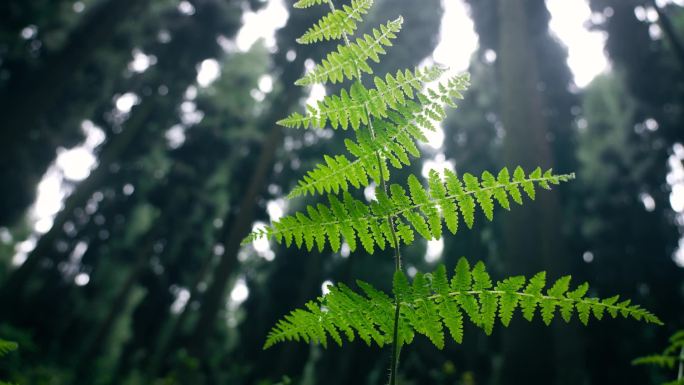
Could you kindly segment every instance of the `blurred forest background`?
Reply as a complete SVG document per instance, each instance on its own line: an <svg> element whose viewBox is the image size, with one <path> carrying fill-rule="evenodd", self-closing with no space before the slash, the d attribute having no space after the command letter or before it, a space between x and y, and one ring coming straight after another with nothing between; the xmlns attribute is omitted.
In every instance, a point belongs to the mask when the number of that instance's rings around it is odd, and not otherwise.
<svg viewBox="0 0 684 385"><path fill-rule="evenodd" d="M355 276L387 289L394 264L389 254L303 252L265 243L240 248L240 241L255 225L297 208L304 202L282 200L295 181L326 153L339 153L343 144L328 131L281 130L273 123L324 90L298 88L292 84L329 46L297 46L294 41L325 9L294 12L267 22L248 23L275 2L290 11L291 0L5 0L0 3L0 175L3 186L0 202L0 338L19 342L21 349L0 360L0 378L20 384L284 384L288 375L296 385L382 384L386 379L390 351L367 347L361 342L330 348L287 343L262 352L264 338L274 322L289 310L322 293L323 282L348 282ZM478 221L475 228L439 242L417 243L405 251L409 274L444 262L451 269L460 256L485 260L496 277L547 270L552 278L571 272L576 282L589 281L601 295L621 294L652 310L667 323L663 328L610 319L582 329L577 322L545 328L516 319L508 329L497 326L491 338L467 326L463 345L450 344L441 352L421 338L402 352L401 384L602 384L657 384L669 378L663 372L629 366L633 357L660 350L670 333L684 325L684 255L682 238L684 203L684 4L672 0L564 0L579 7L592 7L587 27L603 34L610 68L585 86L578 86L567 63L567 49L549 28L550 13L544 0L466 0L465 5L479 43L470 60L472 88L446 123L428 164L474 173L512 165L553 167L557 172L577 172L578 180L500 218L498 226ZM377 0L369 26L402 13L407 19L398 43L383 62L381 72L428 62L440 38L451 43L447 51L463 52L460 36L439 36L446 0ZM246 29L276 29L274 36L243 48L235 38Z"/></svg>

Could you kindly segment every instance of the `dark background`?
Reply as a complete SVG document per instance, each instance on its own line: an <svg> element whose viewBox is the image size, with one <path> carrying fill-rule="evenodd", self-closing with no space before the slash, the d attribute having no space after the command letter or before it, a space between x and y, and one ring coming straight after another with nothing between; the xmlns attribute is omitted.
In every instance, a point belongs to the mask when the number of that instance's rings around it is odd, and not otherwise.
<svg viewBox="0 0 684 385"><path fill-rule="evenodd" d="M261 346L270 327L286 312L321 294L323 281L350 283L358 277L387 290L394 263L390 254L308 253L294 249L238 246L256 221L266 222L299 177L323 157L343 151L342 133L282 130L273 123L301 106L307 91L291 84L303 73L306 58L319 59L332 45L297 46L294 41L326 8L292 12L285 26L277 31L274 50L259 43L241 53L232 42L242 24L242 14L265 6L256 0L3 0L0 9L0 338L17 341L21 349L0 360L0 379L22 384L277 384L287 375L297 384L380 384L386 381L389 352L355 342L338 349L286 343L262 352ZM684 325L684 270L674 262L683 220L670 203L673 186L682 184L684 151L684 8L647 0L591 0L593 28L604 32L611 69L582 90L574 85L565 47L549 31L549 14L543 0L468 0L467 5L481 43L471 60L472 88L446 121L443 153L459 172L478 173L507 166L552 167L559 172L577 172L578 179L489 223L479 217L473 230L446 237L440 261L452 269L460 255L487 262L495 278L547 269L552 279L570 273L576 282L591 281L595 295L622 294L656 313L667 325L658 328L623 319L568 325L557 319L549 329L516 317L508 329L497 326L491 338L469 324L462 346L452 342L441 352L422 337L402 352L400 384L658 384L674 374L630 365L634 357L661 350L669 334ZM377 69L378 73L419 65L436 46L443 9L439 0L377 0L368 26L404 14L406 21L399 40ZM46 175L59 178L67 196L52 221L35 232L32 207L40 180ZM64 177L54 162L62 151L80 145L94 129L104 140L88 139L97 161L86 179ZM426 261L424 241L403 250L409 270L430 271L436 263ZM220 64L220 77L208 87L197 86L198 67L209 58ZM129 65L134 56L145 54L150 65L143 72ZM120 110L125 93L137 96L131 110ZM302 207L301 199L286 203L287 213ZM264 75L271 75L273 88L264 87ZM410 171L419 173L423 165L417 160ZM659 17L639 17L645 9Z"/></svg>

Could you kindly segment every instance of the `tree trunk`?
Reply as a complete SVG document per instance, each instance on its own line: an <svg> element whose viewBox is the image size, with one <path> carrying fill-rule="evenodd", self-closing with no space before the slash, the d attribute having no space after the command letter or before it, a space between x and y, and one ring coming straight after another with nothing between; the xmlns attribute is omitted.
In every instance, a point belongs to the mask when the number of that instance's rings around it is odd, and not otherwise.
<svg viewBox="0 0 684 385"><path fill-rule="evenodd" d="M91 338L87 340L81 352L75 371L78 381L88 381L93 379L88 376L88 370L92 365L100 350L104 346L112 328L121 313L142 273L148 265L150 256L153 252L153 248L159 234L159 227L153 226L144 237L145 238L134 257L135 263L131 268L123 284L113 300L106 315L95 331L91 334Z"/></svg>
<svg viewBox="0 0 684 385"><path fill-rule="evenodd" d="M201 267L192 285L186 305L178 316L170 318L169 324L161 334L154 351L152 353L146 376L151 381L161 373L165 361L173 345L173 341L179 336L183 327L186 323L187 319L191 312L191 303L198 298L200 285L205 279L212 265L212 258L207 258Z"/></svg>
<svg viewBox="0 0 684 385"><path fill-rule="evenodd" d="M273 67L282 71L279 75L280 83L284 85L284 90L272 100L271 113L264 118L265 124L272 127L264 141L258 160L248 186L244 193L234 220L223 222L231 225L221 237L224 241L225 251L214 271L210 285L201 302L200 313L189 348L190 354L198 356L203 352L207 340L213 331L218 314L224 306L227 287L230 278L234 273L241 241L250 232L254 217L254 209L260 193L264 190L271 172L277 150L280 146L283 136L282 129L273 123L299 104L303 89L291 86L301 74L306 54L298 49L295 61L287 60L287 53L294 36L299 36L311 19L308 15L299 16L292 13L285 28L278 31L277 37L279 50L274 56Z"/></svg>
<svg viewBox="0 0 684 385"><path fill-rule="evenodd" d="M510 167L521 166L528 172L539 166L545 169L553 166L551 147L547 139L548 129L545 117L543 96L538 88L539 78L536 51L528 27L529 23L526 12L528 0L499 0L500 35L499 40L499 55L502 119L505 131L504 150L504 164ZM528 202L525 207L512 209L504 218L504 246L502 252L508 274L531 274L547 269L551 278L559 278L562 267L567 265L561 232L559 195L555 192L543 191L534 202ZM571 330L543 332L553 336L555 355L528 347L536 341L544 341L544 336L539 334L539 328L521 321L512 323L512 328L505 332L503 340L504 358L502 377L507 383L532 383L547 384L555 377L554 384L582 384L581 363L581 354L578 343Z"/></svg>
<svg viewBox="0 0 684 385"><path fill-rule="evenodd" d="M211 255L207 258L205 258L199 270L196 274L192 283L189 285L190 289L189 296L185 306L177 316L171 316L165 324L153 349L150 353L150 358L148 367L146 371L146 378L151 382L162 372L166 358L173 347L173 343L181 334L182 328L186 325L187 319L191 313L191 305L200 295L201 284L206 281L206 278L211 268L214 264L213 255ZM211 254L212 247L215 241L207 243L206 254Z"/></svg>
<svg viewBox="0 0 684 385"><path fill-rule="evenodd" d="M658 15L658 23L666 37L669 41L673 52L679 61L683 71L684 69L684 45L677 35L676 31L669 17L665 11L657 5L656 0L650 0L651 5L656 11Z"/></svg>
<svg viewBox="0 0 684 385"><path fill-rule="evenodd" d="M254 218L254 210L258 197L266 184L271 171L276 152L282 140L282 129L275 125L264 142L259 158L252 177L245 191L236 216L231 226L226 226L226 233L220 238L225 239L225 251L212 276L211 284L203 298L200 315L194 330L194 335L191 341L190 352L198 357L204 349L206 341L213 331L216 318L225 303L225 297L228 283L237 263L237 255L244 237L250 233Z"/></svg>

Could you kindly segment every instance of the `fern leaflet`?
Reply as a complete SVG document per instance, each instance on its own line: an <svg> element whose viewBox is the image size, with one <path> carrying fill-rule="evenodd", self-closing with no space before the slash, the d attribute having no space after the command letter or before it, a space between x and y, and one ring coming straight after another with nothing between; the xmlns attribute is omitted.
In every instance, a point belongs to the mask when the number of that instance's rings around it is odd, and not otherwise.
<svg viewBox="0 0 684 385"><path fill-rule="evenodd" d="M408 177L409 192L397 184L390 185L390 195L378 190L375 201L366 204L345 192L341 200L334 195L329 195L329 205L307 206L306 212L284 217L270 226L253 232L242 243L249 243L263 237L273 237L278 242L290 246L293 242L299 247L305 246L310 250L316 245L321 251L327 242L336 251L340 249L342 237L353 252L357 247L357 239L370 254L376 245L383 250L388 243L392 247L392 232L386 220L389 216L394 219L399 238L406 244L413 243L414 230L427 240L441 238L443 221L452 233L457 233L460 213L464 222L469 228L473 227L476 207L480 207L487 219L493 220L494 200L505 209L510 209L509 197L518 204L522 204L521 188L531 199L535 199L535 185L547 189L552 185L572 179L575 175L554 175L550 169L544 173L538 168L527 176L519 166L511 178L507 169L502 169L497 178L485 171L480 179L466 172L461 180L452 172L447 169L443 180L435 170L430 171L430 189L425 189L415 176Z"/></svg>
<svg viewBox="0 0 684 385"><path fill-rule="evenodd" d="M472 269L465 258L460 258L453 277L448 279L445 267L441 265L431 274L417 273L411 284L402 272L395 273L393 288L394 294L401 304L399 334L402 344L411 344L415 334L422 334L441 350L445 344L445 328L457 343L461 343L463 338L463 323L465 318L484 330L487 335L491 334L497 318L505 327L509 325L516 309L520 309L524 318L531 322L536 313L540 313L542 321L548 326L558 314L567 323L575 313L583 324L587 325L591 316L599 320L605 316L631 318L649 323L662 324L657 317L637 305L632 305L629 300L619 301L619 296L603 299L585 297L589 286L585 283L569 291L570 277L562 277L546 290L546 276L544 272L539 273L529 280L521 276L512 277L493 283L482 262L478 262ZM305 309L295 310L277 323L268 336L264 348L268 348L277 343L290 340L319 343L326 347L329 337L340 346L344 339L351 341L357 336L369 345L373 342L380 346L391 343L393 330L392 321L395 303L394 299L364 282L357 281L363 294L358 294L342 283L331 287L328 294L306 304Z"/></svg>

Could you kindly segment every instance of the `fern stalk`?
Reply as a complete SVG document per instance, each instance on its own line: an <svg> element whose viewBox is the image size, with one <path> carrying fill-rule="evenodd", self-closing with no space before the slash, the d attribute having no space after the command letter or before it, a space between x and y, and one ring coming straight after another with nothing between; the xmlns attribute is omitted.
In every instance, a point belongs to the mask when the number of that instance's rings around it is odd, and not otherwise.
<svg viewBox="0 0 684 385"><path fill-rule="evenodd" d="M683 345L680 351L679 357L678 374L677 381L680 382L684 379L684 347Z"/></svg>
<svg viewBox="0 0 684 385"><path fill-rule="evenodd" d="M395 385L399 354L398 337L398 332L400 316L400 309L401 303L397 297L394 297L396 301L393 328L393 334L391 360L389 378L389 385ZM399 240L396 234L395 226L393 217L388 214L386 220L391 230L392 240L394 250L395 268L395 272L402 272L401 263L401 256ZM375 152L377 164L380 175L380 184L386 196L389 191L384 173L384 169L382 160L382 156L379 152ZM368 110L368 105L364 103L364 109L368 122L368 126L371 137L375 140L376 136L372 121L370 112ZM347 47L351 45L347 33L343 31L342 35ZM335 8L333 0L327 0L330 8L334 14ZM362 77L361 70L357 68L358 77L360 81Z"/></svg>

